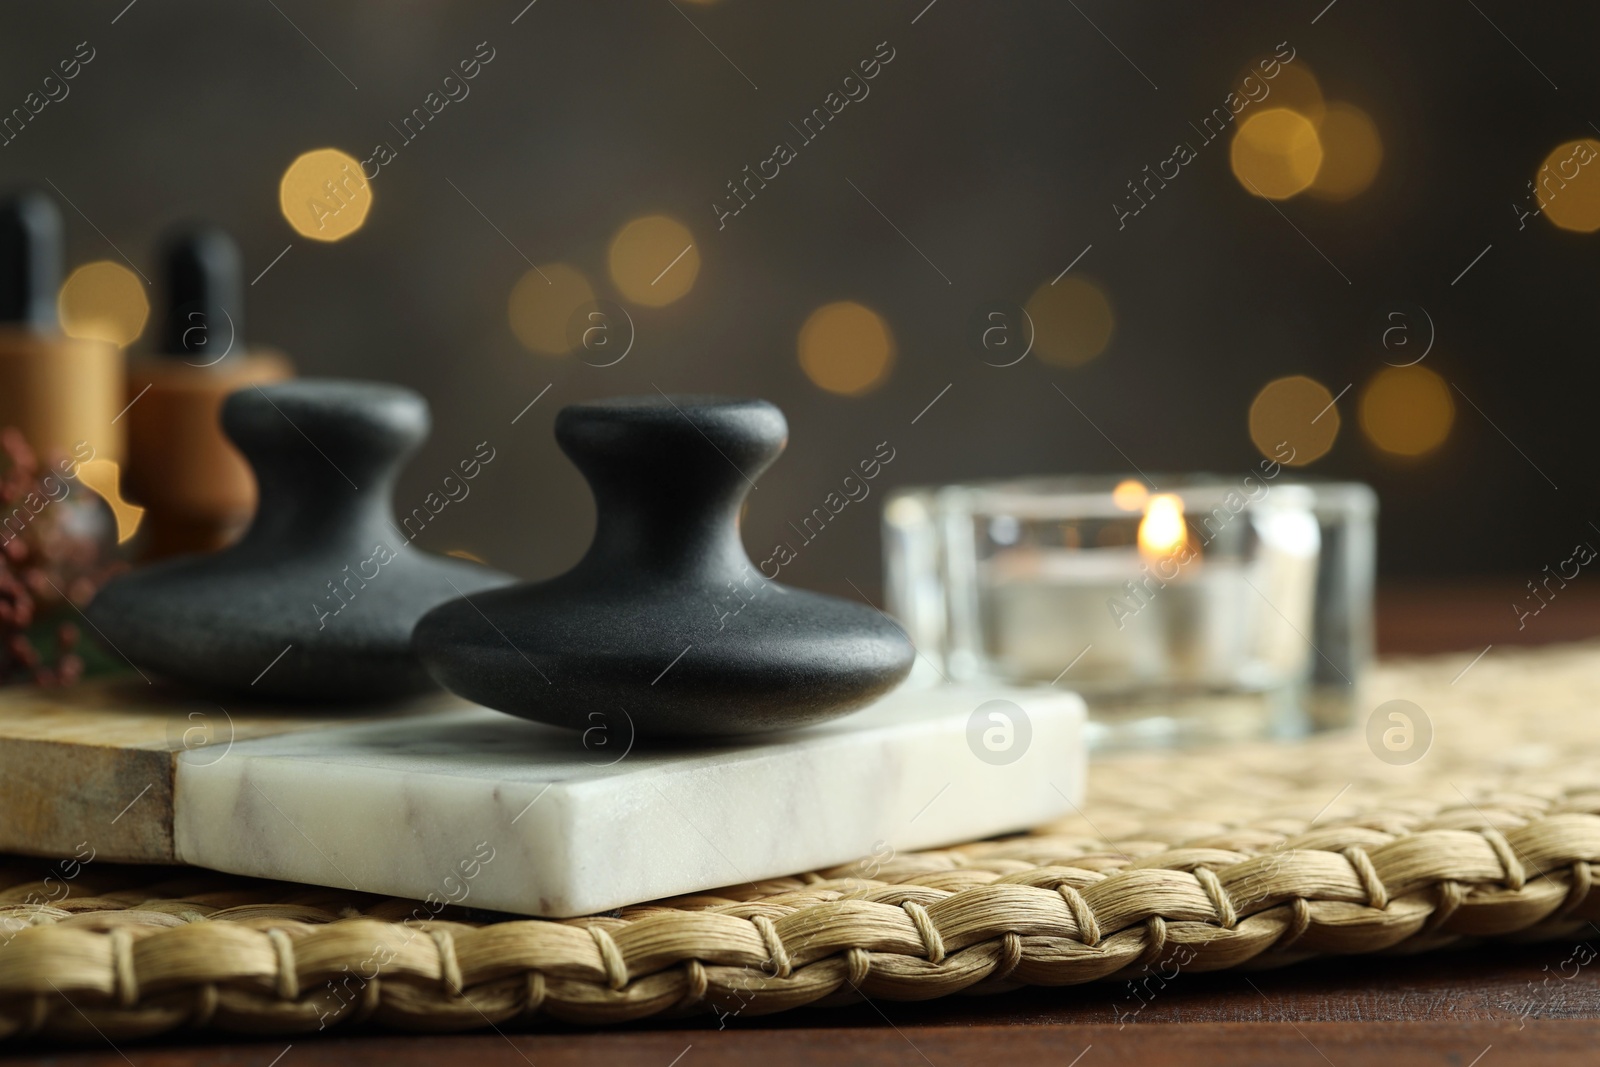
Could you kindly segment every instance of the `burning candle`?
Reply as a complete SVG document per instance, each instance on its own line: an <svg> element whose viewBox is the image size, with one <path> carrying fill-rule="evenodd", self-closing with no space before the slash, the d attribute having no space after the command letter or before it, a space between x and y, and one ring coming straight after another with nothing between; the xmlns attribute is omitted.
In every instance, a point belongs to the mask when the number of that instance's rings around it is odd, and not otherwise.
<svg viewBox="0 0 1600 1067"><path fill-rule="evenodd" d="M1077 479L951 487L931 493L897 495L886 509L891 611L915 619L912 636L921 649L944 648L943 672L953 680L1053 683L1082 692L1103 715L1137 705L1184 736L1205 736L1180 722L1197 708L1230 719L1224 735L1284 732L1261 723L1298 704L1298 691L1309 679L1320 542L1312 489L1297 485L1257 486L1253 495L1226 481L1161 477L1159 493L1142 481ZM937 566L938 580L911 571L913 543L924 564Z"/></svg>

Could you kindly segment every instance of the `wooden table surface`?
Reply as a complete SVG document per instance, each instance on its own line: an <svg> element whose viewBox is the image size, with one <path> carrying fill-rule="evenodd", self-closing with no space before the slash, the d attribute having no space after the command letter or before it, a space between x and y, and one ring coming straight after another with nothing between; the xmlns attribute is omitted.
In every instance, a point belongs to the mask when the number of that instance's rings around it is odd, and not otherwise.
<svg viewBox="0 0 1600 1067"><path fill-rule="evenodd" d="M17 1062L58 1065L345 1067L353 1063L428 1065L469 1061L476 1067L532 1064L541 1067L594 1063L630 1067L700 1067L754 1063L774 1067L805 1063L926 1064L936 1067L993 1062L1090 1067L1162 1061L1198 1065L1444 1065L1482 1067L1527 1063L1600 1064L1600 967L1572 965L1573 944L1551 943L1419 956L1318 961L1278 970L1181 975L1139 1007L1124 984L1024 990L991 998L961 997L917 1004L877 1002L840 1009L803 1009L763 1019L733 1017L719 1030L716 1018L591 1031L570 1027L439 1036L353 1032L327 1037L218 1042L209 1038L69 1049L13 1046ZM1479 651L1488 646L1564 641L1600 635L1600 595L1575 586L1520 629L1510 604L1520 596L1521 578L1388 587L1379 597L1379 644L1384 653ZM1600 949L1600 929L1589 944Z"/></svg>

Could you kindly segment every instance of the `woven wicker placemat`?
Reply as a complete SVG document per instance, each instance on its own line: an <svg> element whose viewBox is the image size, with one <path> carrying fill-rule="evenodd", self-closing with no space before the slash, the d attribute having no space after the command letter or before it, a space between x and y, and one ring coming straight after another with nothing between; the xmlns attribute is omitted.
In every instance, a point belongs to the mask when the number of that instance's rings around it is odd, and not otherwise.
<svg viewBox="0 0 1600 1067"><path fill-rule="evenodd" d="M1296 743L1117 757L1094 764L1088 801L1076 816L1027 836L896 856L891 842L846 867L564 921L516 920L444 906L171 868L13 860L0 864L0 1035L128 1039L197 1026L232 1032L309 1033L357 1022L433 1031L534 1023L543 1017L593 1024L708 1012L746 1016L868 998L911 1000L1140 975L1281 964L1326 954L1421 951L1463 941L1580 936L1600 914L1591 865L1600 862L1600 732L1591 697L1600 687L1600 644L1391 662L1379 670L1362 702L1413 701L1411 749L1396 753L1358 731Z"/></svg>

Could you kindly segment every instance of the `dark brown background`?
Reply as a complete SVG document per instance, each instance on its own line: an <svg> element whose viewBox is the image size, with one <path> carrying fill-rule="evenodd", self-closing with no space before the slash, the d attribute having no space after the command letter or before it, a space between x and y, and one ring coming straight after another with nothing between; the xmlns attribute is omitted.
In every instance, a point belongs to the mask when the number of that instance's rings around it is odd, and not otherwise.
<svg viewBox="0 0 1600 1067"><path fill-rule="evenodd" d="M1248 402L1269 378L1304 371L1349 394L1340 441L1311 473L1371 480L1382 492L1382 566L1387 574L1509 573L1508 595L1591 531L1595 237L1560 232L1539 219L1519 233L1512 206L1551 147L1591 131L1596 10L1584 4L1338 1L1206 4L935 3L906 1L537 3L511 24L526 0L201 3L197 0L9 5L0 37L0 104L9 109L82 40L96 48L95 62L0 155L0 186L56 182L105 236L68 208L71 262L128 254L149 274L155 235L177 218L211 217L239 234L251 278L290 242L295 246L250 293L250 335L289 350L306 373L389 378L422 390L435 405L436 434L400 486L403 509L420 500L447 467L486 437L500 450L471 497L428 526L426 548L466 548L532 578L564 569L588 541L593 509L580 479L554 448L549 423L563 402L653 388L767 395L791 417L791 450L755 492L745 531L757 549L820 501L844 469L886 438L899 450L886 486L1033 471L1129 471L1110 439L1144 470L1242 470L1256 458L1245 429ZM1298 198L1281 205L1294 226L1240 188L1215 145L1121 233L1109 205L1132 177L1221 99L1242 66L1286 39L1334 97L1372 114L1389 153L1373 189L1343 206ZM664 310L635 309L640 341L626 362L606 370L523 352L506 325L506 295L528 265L448 184L453 181L535 262L570 261L603 280L605 243L629 217L662 210L693 228L704 266L692 294ZM376 206L364 231L333 247L296 238L276 210L278 176L299 151L331 144L361 156L482 40L497 51L465 100L449 108L375 180ZM1439 335L1428 365L1463 388L1500 429L1458 400L1456 428L1439 454L1410 464L1380 456L1359 435L1352 400L1380 363L1381 316L1400 300L1427 308ZM1021 300L1092 244L1079 268L1109 292L1118 322L1110 350L1085 369L985 366L962 336L980 303ZM807 382L795 362L795 332L810 309L842 297L866 302L888 318L901 350L889 383L859 400L828 395ZM711 200L881 40L897 50L865 101L850 108L743 214L717 233ZM871 508L849 514L794 565L794 582L841 591L878 587L877 517ZM853 180L950 277L948 285L847 184ZM551 392L513 428L509 419L550 383ZM909 422L948 383L953 388L916 427ZM1457 286L1449 283L1489 243L1494 246ZM1060 398L1059 384L1107 436Z"/></svg>

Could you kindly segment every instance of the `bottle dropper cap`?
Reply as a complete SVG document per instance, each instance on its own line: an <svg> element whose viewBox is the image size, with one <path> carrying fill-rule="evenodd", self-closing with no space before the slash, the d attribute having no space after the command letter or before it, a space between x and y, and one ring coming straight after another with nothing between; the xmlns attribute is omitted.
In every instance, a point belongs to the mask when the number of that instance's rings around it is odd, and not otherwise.
<svg viewBox="0 0 1600 1067"><path fill-rule="evenodd" d="M53 200L39 192L23 192L0 201L0 323L15 324L38 332L53 333L58 329L56 302L61 279L63 232L61 216Z"/></svg>
<svg viewBox="0 0 1600 1067"><path fill-rule="evenodd" d="M162 256L166 305L158 351L196 366L216 366L227 354L244 352L243 323L242 262L238 246L227 232L216 226L200 224L172 230L164 242Z"/></svg>

